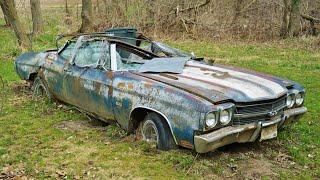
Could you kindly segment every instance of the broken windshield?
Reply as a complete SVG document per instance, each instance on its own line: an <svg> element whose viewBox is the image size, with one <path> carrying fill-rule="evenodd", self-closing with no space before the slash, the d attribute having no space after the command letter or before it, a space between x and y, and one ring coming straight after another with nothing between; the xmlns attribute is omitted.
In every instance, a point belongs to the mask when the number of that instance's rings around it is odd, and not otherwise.
<svg viewBox="0 0 320 180"><path fill-rule="evenodd" d="M174 73L182 73L185 64L190 58L189 56L183 57L169 57L165 56L156 58L150 58L137 54L133 51L131 51L120 46L116 46L116 56L117 68L118 70L122 70L137 71L145 73L159 73L163 72ZM145 48L152 47L150 46L145 46Z"/></svg>

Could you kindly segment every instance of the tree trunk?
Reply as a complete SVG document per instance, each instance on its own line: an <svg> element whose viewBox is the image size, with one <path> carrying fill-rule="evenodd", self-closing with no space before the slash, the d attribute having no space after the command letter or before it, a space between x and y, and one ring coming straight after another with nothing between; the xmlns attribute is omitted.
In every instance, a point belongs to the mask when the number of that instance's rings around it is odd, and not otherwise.
<svg viewBox="0 0 320 180"><path fill-rule="evenodd" d="M99 0L96 0L97 13L100 17L101 15L101 11L100 4Z"/></svg>
<svg viewBox="0 0 320 180"><path fill-rule="evenodd" d="M5 24L6 27L10 27L10 23L6 15L8 13L3 12L6 11L4 10L6 8L2 7L3 6L1 2L0 6L1 5L1 9L3 9L2 11L3 13L3 17L5 22L6 22L6 26Z"/></svg>
<svg viewBox="0 0 320 180"><path fill-rule="evenodd" d="M290 21L289 28L290 26L289 35L291 37L300 35L299 34L301 29L300 22L300 0L291 0L291 8Z"/></svg>
<svg viewBox="0 0 320 180"><path fill-rule="evenodd" d="M26 33L26 32L19 19L17 13L13 0L0 0L0 2L2 10L4 13L13 29L18 40L18 42L23 51L32 49L31 48L31 42Z"/></svg>
<svg viewBox="0 0 320 180"><path fill-rule="evenodd" d="M282 25L280 35L281 37L286 38L290 36L291 37L299 35L300 29L301 31L300 20L300 1L302 0L283 0L284 4L284 9L282 21Z"/></svg>
<svg viewBox="0 0 320 180"><path fill-rule="evenodd" d="M240 23L241 9L243 2L243 0L236 0L235 3L235 16L234 14L233 18L231 22L231 25L232 29L235 34L239 34L241 27Z"/></svg>
<svg viewBox="0 0 320 180"><path fill-rule="evenodd" d="M68 0L65 0L65 12L68 16L70 13L70 11L68 5Z"/></svg>
<svg viewBox="0 0 320 180"><path fill-rule="evenodd" d="M40 0L30 0L31 10L32 15L33 29L33 34L37 34L43 32L43 22L41 14Z"/></svg>
<svg viewBox="0 0 320 180"><path fill-rule="evenodd" d="M10 27L11 26L9 21L7 17L7 16L4 15L4 19L6 24L5 25L6 27Z"/></svg>
<svg viewBox="0 0 320 180"><path fill-rule="evenodd" d="M284 4L284 8L283 12L282 23L280 35L281 37L286 38L288 35L289 27L290 11L290 6L288 0L283 0Z"/></svg>
<svg viewBox="0 0 320 180"><path fill-rule="evenodd" d="M91 0L82 0L82 10L81 14L82 22L81 26L79 30L80 33L87 32L91 29L92 25L92 4Z"/></svg>

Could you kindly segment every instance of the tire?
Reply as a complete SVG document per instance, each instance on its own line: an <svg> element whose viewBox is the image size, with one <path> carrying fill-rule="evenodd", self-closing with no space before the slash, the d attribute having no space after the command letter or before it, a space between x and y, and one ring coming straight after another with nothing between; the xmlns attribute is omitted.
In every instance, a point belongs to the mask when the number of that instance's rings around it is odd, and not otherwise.
<svg viewBox="0 0 320 180"><path fill-rule="evenodd" d="M140 125L140 132L142 136L142 140L152 143L153 142L154 143L155 142L157 146L157 149L167 151L167 150L176 149L177 147L170 130L169 127L163 118L157 114L152 112L153 113L148 113Z"/></svg>
<svg viewBox="0 0 320 180"><path fill-rule="evenodd" d="M51 95L50 92L49 92L47 87L41 78L37 76L33 82L32 88L33 92L33 96L36 97L48 97L46 98L51 99Z"/></svg>

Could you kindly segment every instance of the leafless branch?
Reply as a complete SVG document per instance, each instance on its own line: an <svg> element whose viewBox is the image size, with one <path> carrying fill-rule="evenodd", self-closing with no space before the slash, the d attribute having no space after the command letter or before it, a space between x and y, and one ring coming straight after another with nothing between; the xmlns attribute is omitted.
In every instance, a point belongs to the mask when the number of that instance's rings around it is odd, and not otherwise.
<svg viewBox="0 0 320 180"><path fill-rule="evenodd" d="M320 23L320 19L314 17L306 14L301 14L300 16L304 19L309 20L307 21L312 21L318 23Z"/></svg>
<svg viewBox="0 0 320 180"><path fill-rule="evenodd" d="M176 11L169 13L169 15L173 14L177 14L181 13L195 9L201 8L202 7L210 3L211 0L206 0L206 1L202 3L195 6L190 7L183 9L179 9L177 5Z"/></svg>
<svg viewBox="0 0 320 180"><path fill-rule="evenodd" d="M257 1L258 0L253 0L243 8L240 12L241 13L245 12L249 7Z"/></svg>

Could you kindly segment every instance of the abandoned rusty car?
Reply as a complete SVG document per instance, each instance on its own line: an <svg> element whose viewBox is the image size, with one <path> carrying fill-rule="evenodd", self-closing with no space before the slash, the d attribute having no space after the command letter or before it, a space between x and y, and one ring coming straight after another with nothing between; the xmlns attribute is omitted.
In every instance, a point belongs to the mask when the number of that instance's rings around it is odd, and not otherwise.
<svg viewBox="0 0 320 180"><path fill-rule="evenodd" d="M112 120L129 133L140 133L143 140L157 144L157 149L168 150L180 146L192 149L199 153L209 152L228 144L258 141L275 138L280 127L291 122L296 122L307 110L304 106L305 88L293 81L234 67L215 64L209 64L201 58L197 58L193 53L187 53L180 50L152 40L136 33L130 34L130 29L115 29L102 33L80 34L72 36L59 36L58 40L68 38L67 42L56 49L38 53L33 52L25 53L18 57L15 62L16 71L21 78L31 82L35 93L44 95L75 106L97 119L108 121Z"/></svg>

